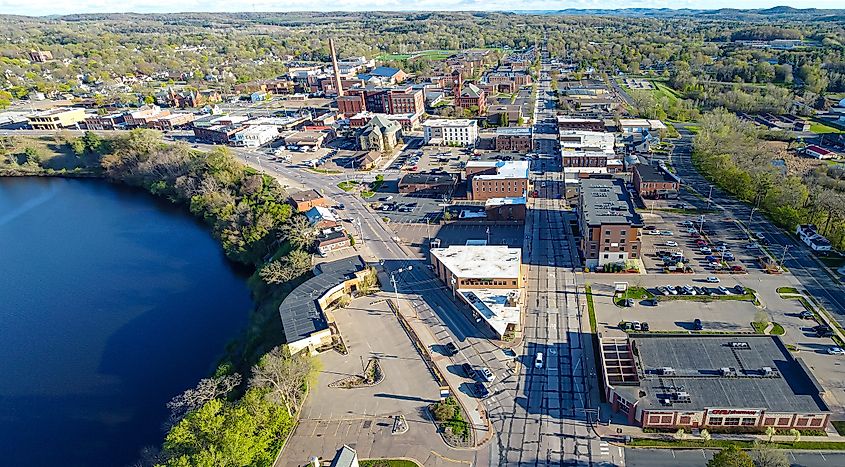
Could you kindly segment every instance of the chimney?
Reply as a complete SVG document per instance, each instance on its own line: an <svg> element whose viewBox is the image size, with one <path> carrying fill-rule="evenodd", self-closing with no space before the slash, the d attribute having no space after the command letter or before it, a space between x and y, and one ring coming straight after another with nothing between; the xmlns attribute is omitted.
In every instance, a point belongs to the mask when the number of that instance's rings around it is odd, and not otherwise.
<svg viewBox="0 0 845 467"><path fill-rule="evenodd" d="M332 62L336 88L337 97L343 97L343 92L339 68L337 60L336 51L334 43L333 38L329 38L329 44Z"/></svg>

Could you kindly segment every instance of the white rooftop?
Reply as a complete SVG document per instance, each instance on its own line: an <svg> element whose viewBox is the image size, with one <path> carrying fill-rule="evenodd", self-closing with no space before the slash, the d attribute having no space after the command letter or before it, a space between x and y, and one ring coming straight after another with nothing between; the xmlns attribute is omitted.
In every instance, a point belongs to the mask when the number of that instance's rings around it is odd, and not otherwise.
<svg viewBox="0 0 845 467"><path fill-rule="evenodd" d="M459 289L458 292L482 317L500 336L504 335L510 323L517 327L520 321L519 294L519 289Z"/></svg>
<svg viewBox="0 0 845 467"><path fill-rule="evenodd" d="M321 206L315 206L308 210L305 214L308 219L310 223L314 224L322 220L328 221L337 222L337 218L328 208Z"/></svg>
<svg viewBox="0 0 845 467"><path fill-rule="evenodd" d="M520 179L522 178L527 179L529 176L529 161L498 161L492 166L495 166L497 170L497 174L493 175L477 175L476 177L480 179Z"/></svg>
<svg viewBox="0 0 845 467"><path fill-rule="evenodd" d="M648 127L651 125L647 119L619 119L620 126L637 127Z"/></svg>
<svg viewBox="0 0 845 467"><path fill-rule="evenodd" d="M422 126L433 127L464 127L473 126L477 125L477 121L470 119L429 119L424 122Z"/></svg>
<svg viewBox="0 0 845 467"><path fill-rule="evenodd" d="M485 201L485 206L489 207L492 206L511 205L515 205L526 204L527 202L526 197L504 197L502 198L491 198Z"/></svg>
<svg viewBox="0 0 845 467"><path fill-rule="evenodd" d="M503 278L507 279L516 278L520 276L521 257L522 253L520 248L512 248L501 245L484 246L478 245L453 245L446 248L432 248L431 252L441 263L455 275L461 278L492 279Z"/></svg>

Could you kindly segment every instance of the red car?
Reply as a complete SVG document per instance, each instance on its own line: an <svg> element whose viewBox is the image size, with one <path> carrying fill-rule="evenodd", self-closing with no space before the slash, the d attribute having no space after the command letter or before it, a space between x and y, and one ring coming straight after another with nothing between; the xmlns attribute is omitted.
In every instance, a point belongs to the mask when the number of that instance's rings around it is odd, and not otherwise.
<svg viewBox="0 0 845 467"><path fill-rule="evenodd" d="M742 266L736 265L732 266L731 265L731 270L734 271L739 272L744 270Z"/></svg>

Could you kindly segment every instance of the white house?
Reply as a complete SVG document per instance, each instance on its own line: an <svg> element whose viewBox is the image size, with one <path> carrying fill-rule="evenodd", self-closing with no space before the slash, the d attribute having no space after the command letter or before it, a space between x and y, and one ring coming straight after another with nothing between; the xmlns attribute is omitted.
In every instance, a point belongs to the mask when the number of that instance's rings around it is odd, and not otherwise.
<svg viewBox="0 0 845 467"><path fill-rule="evenodd" d="M796 233L804 243L811 247L815 251L830 251L832 248L830 241L818 233L815 225L809 224L804 224L797 227Z"/></svg>

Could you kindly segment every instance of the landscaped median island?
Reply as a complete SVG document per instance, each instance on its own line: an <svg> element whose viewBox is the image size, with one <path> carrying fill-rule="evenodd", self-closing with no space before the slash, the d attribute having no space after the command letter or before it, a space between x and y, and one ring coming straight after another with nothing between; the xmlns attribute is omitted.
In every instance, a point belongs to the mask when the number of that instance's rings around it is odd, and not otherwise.
<svg viewBox="0 0 845 467"><path fill-rule="evenodd" d="M166 465L271 465L295 423L311 380L317 369L317 362L307 355L289 355L282 346L284 335L279 318L279 305L289 292L310 275L311 256L307 251L311 239L287 201L287 194L275 179L242 164L223 146L207 152L192 150L186 143L165 144L159 131L137 129L107 138L88 132L80 137L59 133L48 138L4 138L5 151L13 156L0 159L0 176L89 176L139 188L184 207L207 224L228 258L254 271L248 282L256 305L245 331L228 345L213 374L175 397L167 405L171 415L165 424L169 429L161 450L150 455L149 464Z"/></svg>
<svg viewBox="0 0 845 467"><path fill-rule="evenodd" d="M472 445L472 435L469 423L466 416L457 400L454 397L450 396L443 400L429 405L429 411L438 427L438 431L441 435L446 443L455 447L467 447Z"/></svg>

